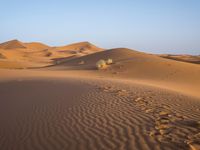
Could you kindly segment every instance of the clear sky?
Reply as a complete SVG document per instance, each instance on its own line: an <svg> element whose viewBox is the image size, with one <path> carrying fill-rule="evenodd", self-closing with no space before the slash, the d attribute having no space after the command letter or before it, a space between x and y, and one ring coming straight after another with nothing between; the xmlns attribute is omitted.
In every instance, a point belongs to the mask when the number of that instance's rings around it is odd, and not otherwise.
<svg viewBox="0 0 200 150"><path fill-rule="evenodd" d="M25 42L36 41L43 42L52 46L59 45L64 45L75 42L88 41L104 48L126 47L142 51L154 53L181 53L200 54L200 0L97 0L16 0L0 0L0 42L2 42L13 39L18 39Z"/></svg>

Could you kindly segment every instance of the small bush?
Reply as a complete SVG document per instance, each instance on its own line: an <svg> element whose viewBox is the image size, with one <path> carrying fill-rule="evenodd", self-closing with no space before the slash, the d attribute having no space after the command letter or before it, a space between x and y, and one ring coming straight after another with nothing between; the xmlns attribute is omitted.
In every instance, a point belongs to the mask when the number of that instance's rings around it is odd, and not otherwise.
<svg viewBox="0 0 200 150"><path fill-rule="evenodd" d="M106 64L109 65L113 63L113 60L109 58L109 59L106 60Z"/></svg>
<svg viewBox="0 0 200 150"><path fill-rule="evenodd" d="M105 69L107 67L106 62L105 60L99 60L96 64L97 69Z"/></svg>

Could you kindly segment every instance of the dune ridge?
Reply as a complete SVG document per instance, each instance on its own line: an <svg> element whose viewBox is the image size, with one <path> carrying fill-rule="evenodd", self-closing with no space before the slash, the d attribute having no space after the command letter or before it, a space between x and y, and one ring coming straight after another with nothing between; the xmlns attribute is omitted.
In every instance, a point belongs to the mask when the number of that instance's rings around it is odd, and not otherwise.
<svg viewBox="0 0 200 150"><path fill-rule="evenodd" d="M3 49L14 49L23 48L21 49L26 48L23 44L23 43L17 40L10 40L12 41L5 42L0 44L0 48Z"/></svg>
<svg viewBox="0 0 200 150"><path fill-rule="evenodd" d="M76 43L64 46L56 47L52 47L39 42L34 42L26 43L16 40L10 40L12 41L5 42L1 44L0 45L0 53L2 57L0 58L0 68L16 69L33 68L42 67L50 65L59 63L60 62L56 60L58 60L69 57L78 57L104 50L101 48L99 48L92 44L88 42L84 42ZM11 65L11 62L15 63L15 65ZM2 58L6 58L6 59L2 61Z"/></svg>
<svg viewBox="0 0 200 150"><path fill-rule="evenodd" d="M200 55L195 56L193 55L177 55L165 54L161 54L163 55L158 55L158 56L169 59L180 61L187 62L191 63L200 64Z"/></svg>
<svg viewBox="0 0 200 150"><path fill-rule="evenodd" d="M115 62L111 66L104 70L96 72L103 76L107 76L111 77L134 80L140 80L156 86L161 86L179 91L197 96L199 95L200 81L199 75L200 73L200 66L195 64L188 63L175 61L173 60L160 58L159 56L144 53L127 49L120 48L118 49L114 49L103 51L70 60L62 61L64 62L58 65L54 66L48 69L55 70L71 70L69 69L76 70L96 70L95 64L98 60L111 58ZM82 66L78 63L82 61L86 62Z"/></svg>
<svg viewBox="0 0 200 150"><path fill-rule="evenodd" d="M81 42L79 43L74 43L69 45L57 47L59 50L72 50L83 51L87 50L96 51L100 51L104 49L97 47L94 45L88 42Z"/></svg>

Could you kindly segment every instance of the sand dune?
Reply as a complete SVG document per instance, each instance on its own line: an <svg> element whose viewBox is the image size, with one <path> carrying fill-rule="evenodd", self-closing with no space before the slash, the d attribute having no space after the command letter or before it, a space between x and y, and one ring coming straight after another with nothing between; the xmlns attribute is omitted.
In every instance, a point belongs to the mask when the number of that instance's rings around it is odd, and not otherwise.
<svg viewBox="0 0 200 150"><path fill-rule="evenodd" d="M200 66L196 64L167 59L161 57L156 55L144 53L124 48L120 48L108 50L104 50L93 45L87 42L78 43L61 47L52 47L38 43L24 43L16 41L11 41L11 45L7 44L1 44L0 51L2 58L0 58L0 68L12 68L10 69L0 69L0 149L7 150L41 150L46 149L50 150L61 149L74 150L74 149L97 150L101 149L140 150L198 150L200 146L200 95L199 91L200 87ZM101 59L108 59L109 57L114 62L103 70L97 70L96 66L96 62Z"/></svg>
<svg viewBox="0 0 200 150"><path fill-rule="evenodd" d="M59 65L52 67L52 69L59 70L73 69L82 70L86 69L89 70L96 70L95 65L98 60L102 59L106 59L110 58L114 60L114 64L105 70L98 71L98 74L111 77L136 80L157 86L161 86L185 93L191 94L199 97L200 81L200 76L199 78L200 71L200 67L199 65L181 62L161 58L157 56L143 53L135 51L128 49L113 49L105 51L96 53L67 61ZM82 66L78 63L82 61L86 62Z"/></svg>
<svg viewBox="0 0 200 150"><path fill-rule="evenodd" d="M50 46L48 46L42 43L36 42L33 42L29 43L24 43L24 45L25 45L27 49L36 50L44 50L50 48Z"/></svg>
<svg viewBox="0 0 200 150"><path fill-rule="evenodd" d="M103 49L95 46L95 45L92 44L88 42L79 42L81 43L76 43L64 46L56 47L51 48L50 50L53 54L55 59L62 58L70 57L75 56L79 57L82 56L93 53L100 51L104 50Z"/></svg>
<svg viewBox="0 0 200 150"><path fill-rule="evenodd" d="M84 73L49 71L20 71L10 70L12 71L1 70L1 75L5 75L10 72L9 77L3 76L0 86L1 99L0 104L0 116L1 120L0 129L1 141L0 148L5 150L10 149L20 150L27 149L112 149L118 149L165 150L180 149L185 150L194 145L200 131L198 127L200 104L198 99L182 95L178 93L150 86L125 81L106 78L98 78L91 75L85 78Z"/></svg>
<svg viewBox="0 0 200 150"><path fill-rule="evenodd" d="M41 67L51 65L55 63L57 64L58 62L57 60L68 57L78 57L93 53L98 51L102 51L103 49L97 47L88 42L82 42L59 47L52 47L38 42L24 43L17 40L12 40L7 42L0 44L0 50L1 58L6 58L6 60L0 61L1 65L0 67L3 68L14 68L12 69L26 68ZM16 62L16 64L21 64L19 65L11 65L11 62ZM7 66L6 62L7 60L8 64Z"/></svg>
<svg viewBox="0 0 200 150"><path fill-rule="evenodd" d="M16 49L20 48L21 49L26 48L23 43L17 40L13 40L0 44L0 49Z"/></svg>
<svg viewBox="0 0 200 150"><path fill-rule="evenodd" d="M179 61L187 62L191 63L200 64L200 55L196 56L190 55L177 55L163 54L164 55L159 55L159 56L164 58L171 59Z"/></svg>
<svg viewBox="0 0 200 150"><path fill-rule="evenodd" d="M10 40L12 41L8 41L0 44L0 49L11 49L9 50L14 49L21 49L32 50L36 49L37 50L42 50L47 49L50 47L46 45L38 42L24 43L20 41L16 40Z"/></svg>
<svg viewBox="0 0 200 150"><path fill-rule="evenodd" d="M101 48L97 47L94 45L88 42L79 42L81 43L76 43L64 46L57 47L58 50L72 50L81 51L85 51L89 50L98 52L99 51L104 50Z"/></svg>
<svg viewBox="0 0 200 150"><path fill-rule="evenodd" d="M6 57L4 55L0 53L0 59L5 59Z"/></svg>
<svg viewBox="0 0 200 150"><path fill-rule="evenodd" d="M147 54L140 52L128 49L123 48L119 48L117 49L113 49L100 52L99 52L92 54L77 58L58 65L54 67L57 68L67 67L71 66L79 68L79 67L83 68L89 66L89 67L94 69L95 66L97 61L101 59L106 59L110 58L114 60L115 64L117 62L131 60L129 59L134 59L139 62L141 61L142 63L142 59L146 61L147 59L147 62L149 58L154 58L158 59L159 57L153 55ZM84 65L80 65L77 63L81 61L84 61L85 63Z"/></svg>

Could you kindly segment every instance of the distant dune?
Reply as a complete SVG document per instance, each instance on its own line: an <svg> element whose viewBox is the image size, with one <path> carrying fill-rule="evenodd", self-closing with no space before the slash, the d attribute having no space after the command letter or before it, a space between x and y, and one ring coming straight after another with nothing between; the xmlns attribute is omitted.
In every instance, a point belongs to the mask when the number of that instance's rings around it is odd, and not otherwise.
<svg viewBox="0 0 200 150"><path fill-rule="evenodd" d="M78 57L93 53L96 52L104 50L100 48L99 48L88 42L81 42L59 47L51 47L47 45L38 42L24 43L20 41L16 40L13 40L0 44L0 55L1 53L0 62L0 68L11 68L15 69L26 68L30 68L41 67L51 65L55 63L59 62L54 60L57 60L68 57ZM2 58L7 59L5 60L1 60ZM13 63L15 65L10 65ZM6 63L7 60L8 66Z"/></svg>
<svg viewBox="0 0 200 150"><path fill-rule="evenodd" d="M82 52L85 51L96 51L97 52L103 50L102 48L97 47L94 45L88 42L79 42L81 43L76 43L64 46L57 47L58 50L73 50Z"/></svg>
<svg viewBox="0 0 200 150"><path fill-rule="evenodd" d="M13 40L0 44L0 48L3 49L21 49L22 47L22 49L25 48L26 48L23 43L17 40Z"/></svg>
<svg viewBox="0 0 200 150"><path fill-rule="evenodd" d="M171 59L179 61L187 62L191 63L200 64L200 55L195 56L193 55L175 55L165 54L161 54L163 55L159 55L159 56L164 58Z"/></svg>
<svg viewBox="0 0 200 150"><path fill-rule="evenodd" d="M106 50L95 46L88 42L84 42L58 47L53 47L40 43L35 42L31 43L25 43L15 40L0 44L0 140L0 149L5 150L42 150L46 149L50 150L63 149L72 150L76 149L91 150L108 149L135 150L199 150L200 144L200 91L200 64L187 63L195 58L191 56L176 56L176 59L181 57L181 61L174 60L175 56L169 55L159 55L149 54L125 48L119 48ZM105 64L105 69L97 69L96 64L99 60L109 60L114 61L110 64ZM199 59L196 55L195 62Z"/></svg>
<svg viewBox="0 0 200 150"><path fill-rule="evenodd" d="M48 49L51 47L49 46L48 46L42 43L36 42L33 42L29 43L24 43L24 45L27 49L34 50L41 50Z"/></svg>

